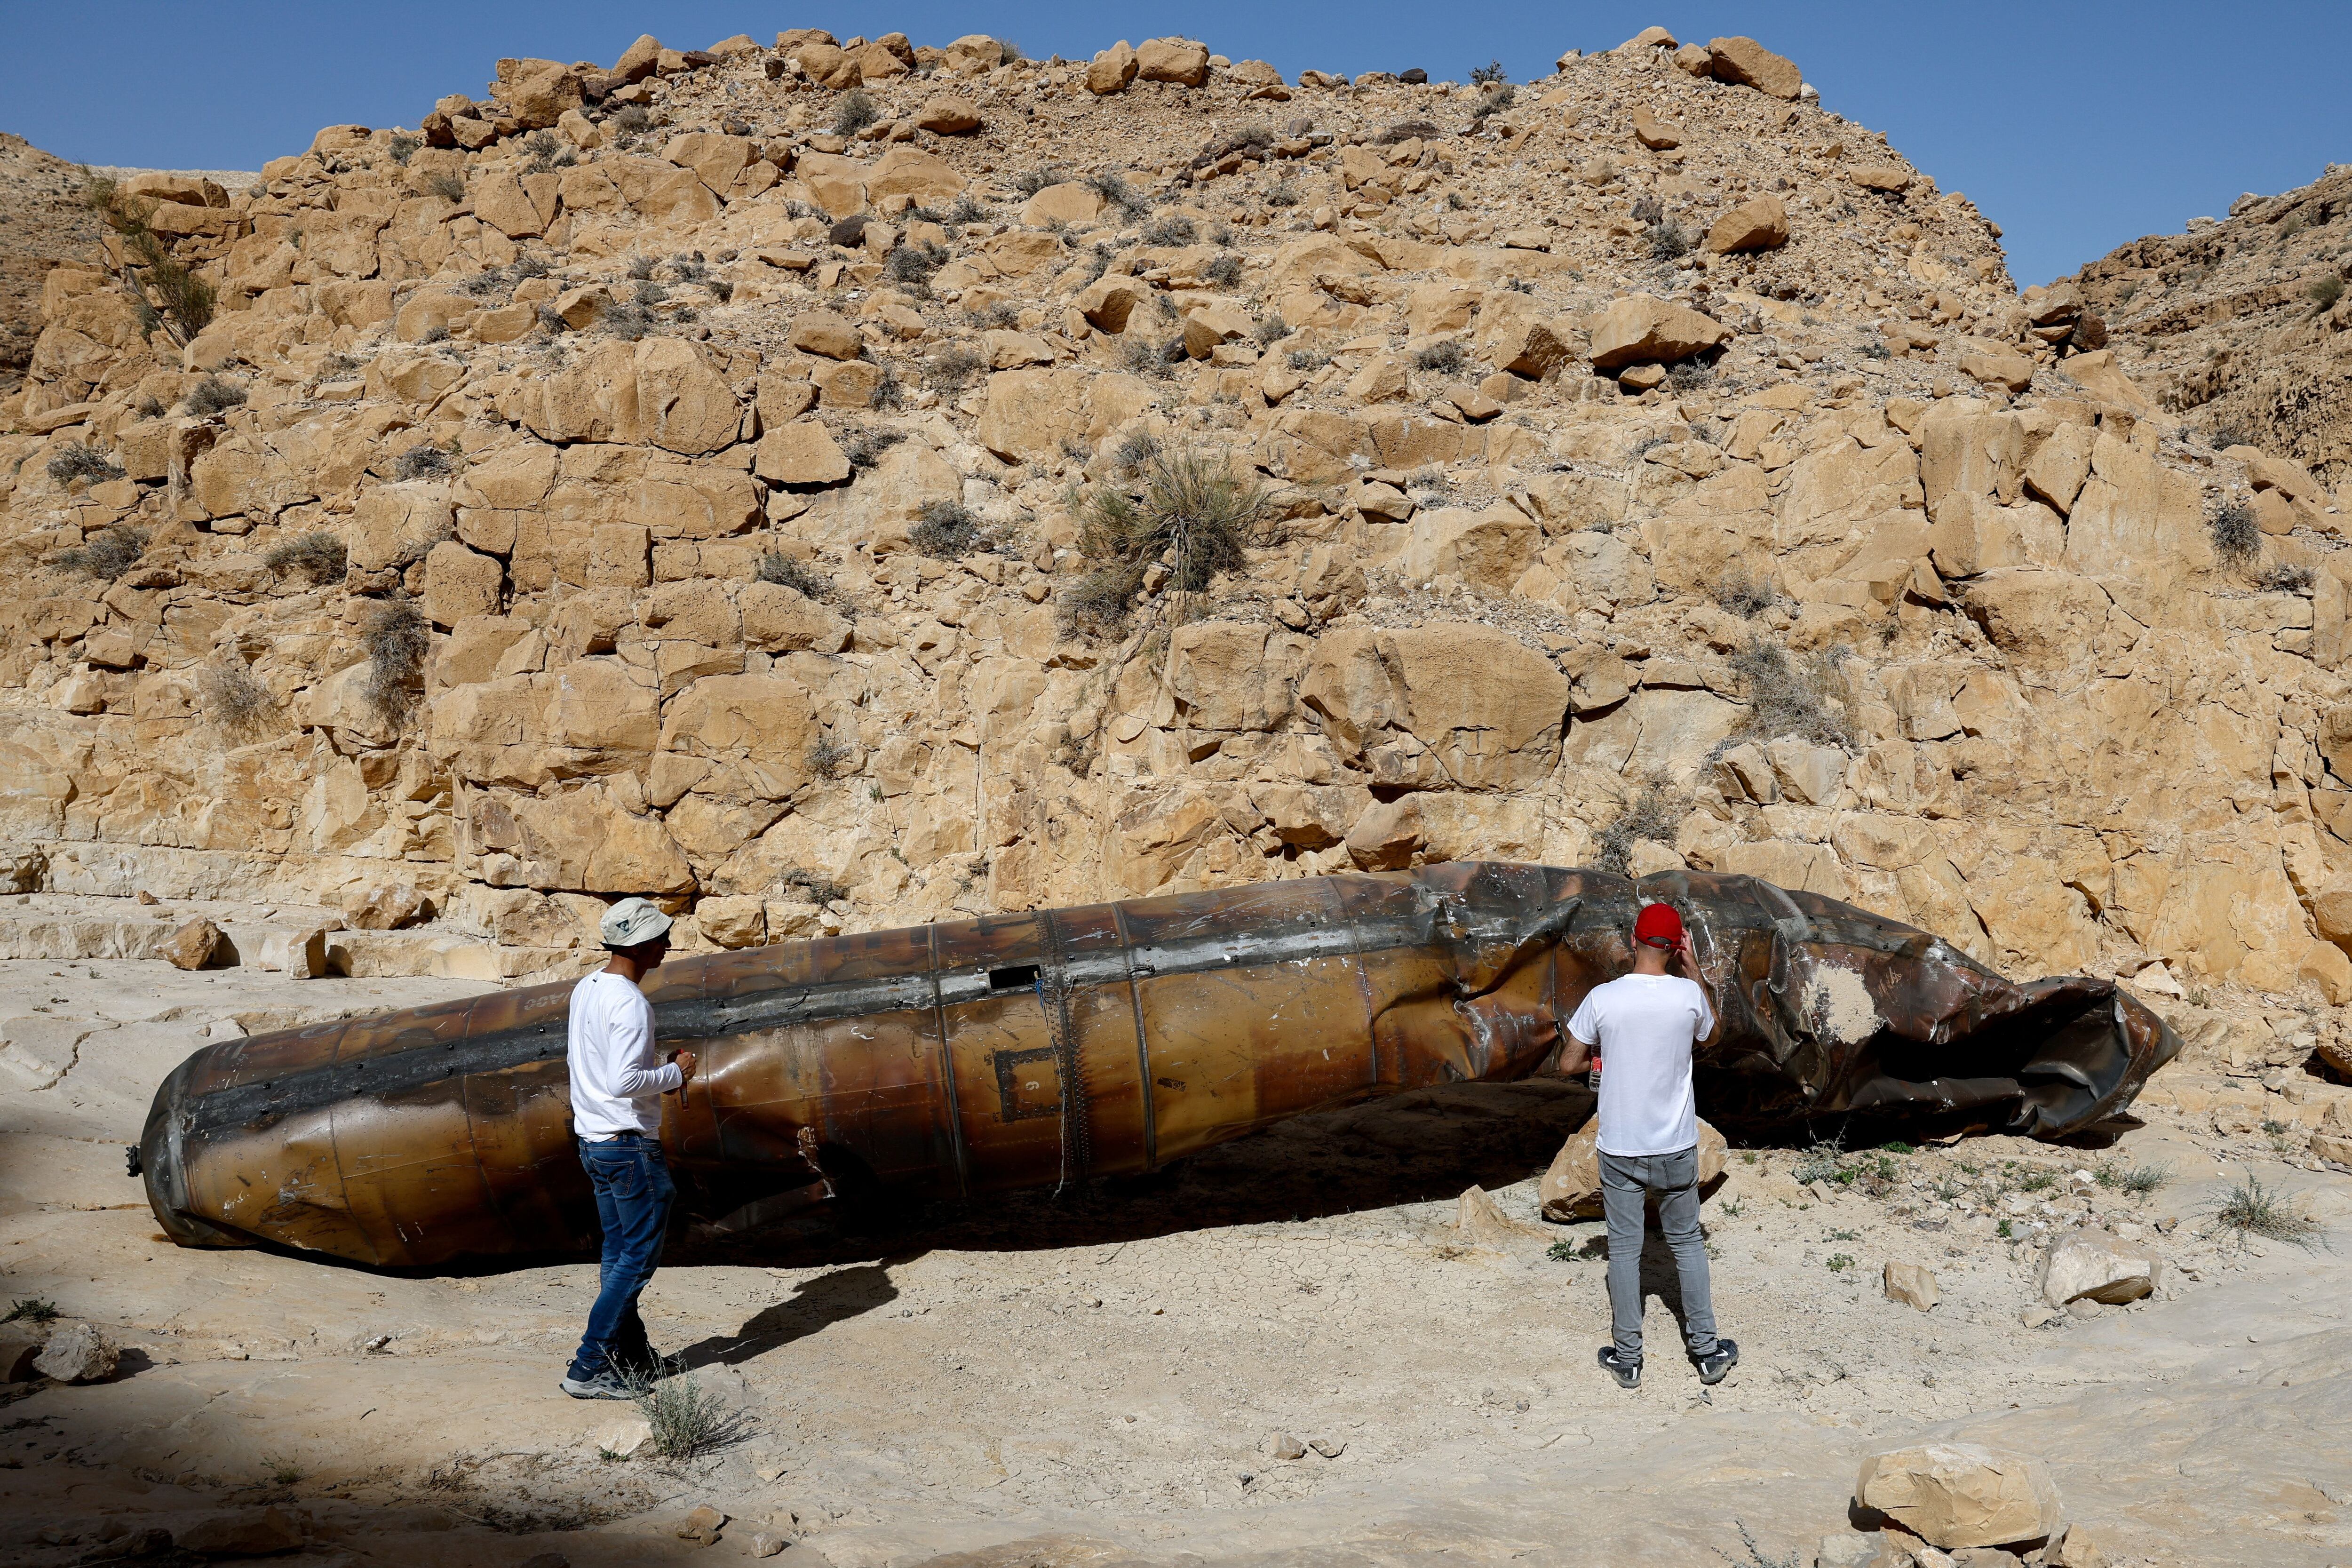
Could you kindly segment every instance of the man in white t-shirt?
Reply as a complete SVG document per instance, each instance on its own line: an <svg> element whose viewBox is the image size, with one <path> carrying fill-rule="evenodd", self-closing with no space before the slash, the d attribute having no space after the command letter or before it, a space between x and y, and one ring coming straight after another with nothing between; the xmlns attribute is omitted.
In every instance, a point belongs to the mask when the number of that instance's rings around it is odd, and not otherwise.
<svg viewBox="0 0 2352 1568"><path fill-rule="evenodd" d="M639 984L665 960L672 921L647 900L631 897L613 905L599 925L610 962L574 986L570 1004L567 1055L574 1136L593 1191L603 1238L598 1292L582 1343L558 1386L574 1398L630 1398L632 1382L650 1375L657 1367L636 1302L659 1262L674 1190L659 1140L661 1094L682 1090L697 1062L692 1051L657 1052L652 1011Z"/></svg>
<svg viewBox="0 0 2352 1568"><path fill-rule="evenodd" d="M1716 1332L1697 1194L1697 1128L1692 1079L1692 1047L1714 1031L1717 1020L1705 986L1667 972L1673 958L1695 971L1682 920L1672 907L1654 902L1640 910L1634 930L1633 972L1590 991L1568 1025L1573 1051L1562 1060L1562 1070L1572 1075L1592 1056L1599 1071L1597 1148L1608 1244L1612 1343L1600 1352L1599 1362L1624 1388L1638 1386L1643 1361L1643 1298L1640 1280L1646 1194L1657 1194L1661 1229L1678 1269L1687 1350L1706 1384L1718 1384L1738 1361L1737 1344Z"/></svg>

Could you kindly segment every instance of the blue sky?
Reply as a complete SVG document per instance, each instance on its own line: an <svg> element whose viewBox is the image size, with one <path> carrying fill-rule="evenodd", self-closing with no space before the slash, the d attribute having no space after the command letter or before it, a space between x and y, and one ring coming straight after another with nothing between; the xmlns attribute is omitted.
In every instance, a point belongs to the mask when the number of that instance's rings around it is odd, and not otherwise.
<svg viewBox="0 0 2352 1568"><path fill-rule="evenodd" d="M2002 226L2019 282L2046 281L2141 234L2175 231L2198 214L2220 215L2242 190L2273 192L2316 179L2329 160L2352 162L2352 97L2341 77L2352 49L2352 5L2042 0L2042 4L1568 4L1293 0L1113 8L1030 0L971 0L792 7L720 0L625 5L607 0L403 0L395 5L0 0L0 32L14 47L0 125L65 158L100 163L245 169L302 148L321 123L413 124L445 91L479 92L501 54L610 60L643 30L687 48L745 31L764 41L783 26L824 25L839 36L901 30L925 44L975 31L1012 38L1035 56L1088 54L1121 37L1185 33L1234 58L1265 58L1285 71L1424 68L1442 79L1498 57L1516 81L1544 75L1563 48L1607 48L1654 22L1687 39L1744 32L1797 60L1830 108L1881 131L1946 188L1964 191Z"/></svg>

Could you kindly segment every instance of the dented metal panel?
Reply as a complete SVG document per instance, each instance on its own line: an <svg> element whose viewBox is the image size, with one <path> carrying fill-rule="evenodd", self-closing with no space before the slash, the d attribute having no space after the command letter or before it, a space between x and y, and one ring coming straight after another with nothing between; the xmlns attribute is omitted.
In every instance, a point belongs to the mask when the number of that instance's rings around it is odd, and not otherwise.
<svg viewBox="0 0 2352 1568"><path fill-rule="evenodd" d="M863 934L673 961L649 986L660 1041L696 1048L702 1066L684 1095L665 1097L662 1138L689 1210L725 1229L766 1224L849 1188L950 1197L1143 1172L1288 1116L1439 1082L1522 1079L1556 1062L1563 1021L1591 987L1629 968L1626 933L1640 902L1661 898L1680 907L1722 1022L1696 1058L1702 1111L1726 1129L1759 1132L1846 1115L1996 1125L2053 1138L2116 1116L2179 1044L2163 1022L2109 982L2074 976L2012 984L1928 934L1834 901L1738 877L1667 872L1638 882L1591 870L1464 861L1408 872L1310 879ZM164 1228L184 1246L278 1244L388 1268L580 1248L593 1238L593 1208L571 1140L564 1061L567 984L209 1046L185 1061L158 1091L142 1148L149 1196Z"/></svg>

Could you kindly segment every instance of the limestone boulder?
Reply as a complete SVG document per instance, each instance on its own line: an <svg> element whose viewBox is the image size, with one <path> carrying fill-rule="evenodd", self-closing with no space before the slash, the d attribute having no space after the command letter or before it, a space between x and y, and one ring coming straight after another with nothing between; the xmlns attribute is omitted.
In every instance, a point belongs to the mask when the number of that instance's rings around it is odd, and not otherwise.
<svg viewBox="0 0 2352 1568"><path fill-rule="evenodd" d="M116 1373L121 1350L110 1336L92 1323L69 1321L53 1327L33 1365L37 1374L64 1383L78 1384L101 1382Z"/></svg>
<svg viewBox="0 0 2352 1568"><path fill-rule="evenodd" d="M1589 357L1596 370L1610 371L1638 363L1673 363L1720 346L1730 335L1728 328L1702 313L1643 293L1612 301L1595 320L1591 330Z"/></svg>
<svg viewBox="0 0 2352 1568"><path fill-rule="evenodd" d="M1602 1214L1597 1141L1599 1121L1596 1117L1570 1137L1538 1182L1538 1200L1543 1218L1557 1223L1598 1217ZM1703 1197L1711 1194L1722 1174L1727 1152L1727 1140L1704 1119L1699 1122L1698 1178Z"/></svg>
<svg viewBox="0 0 2352 1568"><path fill-rule="evenodd" d="M561 444L587 442L655 445L682 455L705 456L733 443L740 433L743 414L731 390L701 345L675 337L658 337L635 343L606 342L551 375L527 384L516 399L521 423L544 440Z"/></svg>
<svg viewBox="0 0 2352 1568"><path fill-rule="evenodd" d="M1706 240L1706 249L1718 254L1763 251L1783 247L1790 239L1787 210L1779 196L1767 193L1726 212L1710 228Z"/></svg>
<svg viewBox="0 0 2352 1568"><path fill-rule="evenodd" d="M1002 371L990 376L985 403L974 436L981 445L1005 461L1057 461L1066 437L1092 442L1137 417L1154 403L1157 394L1152 384L1134 376L1077 368Z"/></svg>
<svg viewBox="0 0 2352 1568"><path fill-rule="evenodd" d="M1444 574L1497 594L1509 592L1543 545L1541 528L1515 506L1500 503L1478 511L1453 507L1423 512L1413 521L1412 536L1397 563L1397 570L1406 583L1423 584Z"/></svg>
<svg viewBox="0 0 2352 1568"><path fill-rule="evenodd" d="M208 918L197 917L184 923L173 931L163 954L174 967L184 970L197 970L209 966L220 957L226 943L225 933Z"/></svg>
<svg viewBox="0 0 2352 1568"><path fill-rule="evenodd" d="M2141 1247L2117 1242L2102 1233L2077 1229L2062 1236L2046 1249L2036 1269L2036 1286L2043 1300L2052 1307L2061 1307L2084 1298L2108 1305L2122 1305L2149 1296L2162 1278L2162 1262Z"/></svg>
<svg viewBox="0 0 2352 1568"><path fill-rule="evenodd" d="M2060 1497L2044 1464L2040 1459L1974 1445L1934 1443L1874 1454L1862 1463L1853 1497L1857 1506L1884 1515L1936 1548L1948 1551L2039 1541L2056 1533L2065 1523Z"/></svg>
<svg viewBox="0 0 2352 1568"><path fill-rule="evenodd" d="M1753 88L1774 97L1793 101L1800 97L1803 85L1801 72L1794 62L1764 47L1752 37L1736 37L1712 38L1706 46L1711 74L1720 80Z"/></svg>
<svg viewBox="0 0 2352 1568"><path fill-rule="evenodd" d="M857 359L865 350L865 339L854 322L828 310L814 310L795 318L788 332L788 341L793 347L837 362Z"/></svg>
<svg viewBox="0 0 2352 1568"><path fill-rule="evenodd" d="M853 467L824 426L811 418L793 421L762 435L756 450L754 472L772 483L789 485L834 485L850 478Z"/></svg>
<svg viewBox="0 0 2352 1568"><path fill-rule="evenodd" d="M982 121L978 108L969 100L948 95L939 95L927 100L915 113L915 123L919 130L942 135L968 135L981 128Z"/></svg>
<svg viewBox="0 0 2352 1568"><path fill-rule="evenodd" d="M1297 690L1301 703L1321 718L1325 734L1343 755L1369 769L1375 784L1487 790L1531 787L1557 764L1569 694L1569 681L1549 659L1496 628L1462 622L1394 630L1353 628L1324 635L1308 655Z"/></svg>
<svg viewBox="0 0 2352 1568"><path fill-rule="evenodd" d="M982 75L1004 63L1004 46L988 35L966 35L950 42L944 50L946 67L951 73L961 77L975 77Z"/></svg>
<svg viewBox="0 0 2352 1568"><path fill-rule="evenodd" d="M1388 870L1407 868L1426 847L1427 837L1417 795L1405 795L1392 802L1376 802L1366 808L1346 834L1344 841L1354 866L1364 870Z"/></svg>
<svg viewBox="0 0 2352 1568"><path fill-rule="evenodd" d="M1637 105L1632 114L1632 123L1634 135L1643 145L1653 150L1666 150L1679 147L1683 139L1682 126L1660 118L1646 105Z"/></svg>
<svg viewBox="0 0 2352 1568"><path fill-rule="evenodd" d="M548 783L635 768L651 753L659 736L658 694L615 658L578 658L556 669L524 673L452 689L433 705L428 742L432 753L458 777L478 784L535 789Z"/></svg>
<svg viewBox="0 0 2352 1568"><path fill-rule="evenodd" d="M425 613L435 625L447 628L468 617L496 616L499 611L505 568L496 557L479 553L455 541L446 541L434 546L425 558Z"/></svg>
<svg viewBox="0 0 2352 1568"><path fill-rule="evenodd" d="M1187 87L1200 87L1207 81L1210 69L1210 53L1204 43L1174 37L1149 39L1136 51L1136 77L1142 80L1171 83Z"/></svg>
<svg viewBox="0 0 2352 1568"><path fill-rule="evenodd" d="M1020 223L1030 227L1044 227L1055 224L1090 223L1100 214L1103 205L1101 196L1086 184L1076 182L1064 182L1044 187L1025 202L1020 211Z"/></svg>
<svg viewBox="0 0 2352 1568"><path fill-rule="evenodd" d="M944 158L911 146L898 146L877 160L865 182L866 200L877 204L891 196L905 196L917 205L950 205L964 189L967 183Z"/></svg>
<svg viewBox="0 0 2352 1568"><path fill-rule="evenodd" d="M272 1556L299 1550L305 1542L305 1533L297 1520L277 1508L245 1508L207 1512L175 1527L171 1542L182 1552L206 1558L244 1559Z"/></svg>
<svg viewBox="0 0 2352 1568"><path fill-rule="evenodd" d="M1925 1311L1932 1310L1940 1301L1937 1279L1932 1270L1922 1266L1889 1260L1883 1268L1883 1290L1886 1299Z"/></svg>
<svg viewBox="0 0 2352 1568"><path fill-rule="evenodd" d="M1122 91L1136 77L1139 68L1137 53L1128 42L1122 39L1110 47L1096 54L1088 66L1085 79L1087 89L1100 97Z"/></svg>

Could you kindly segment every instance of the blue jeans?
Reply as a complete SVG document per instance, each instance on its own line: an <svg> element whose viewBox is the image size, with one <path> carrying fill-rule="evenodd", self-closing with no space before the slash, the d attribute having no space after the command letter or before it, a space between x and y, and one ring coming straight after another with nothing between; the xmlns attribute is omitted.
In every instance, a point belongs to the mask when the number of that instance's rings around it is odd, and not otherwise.
<svg viewBox="0 0 2352 1568"><path fill-rule="evenodd" d="M579 1142L580 1158L592 1184L603 1237L598 1295L590 1313L585 1334L569 1371L573 1379L588 1378L609 1366L620 1373L649 1371L654 1357L636 1303L659 1262L675 1189L656 1139L625 1135L604 1142Z"/></svg>
<svg viewBox="0 0 2352 1568"><path fill-rule="evenodd" d="M1708 1264L1699 1221L1700 1201L1697 1192L1697 1152L1696 1148L1641 1158L1599 1153L1600 1175L1608 1240L1608 1285L1612 1314L1612 1342L1621 1357L1637 1361L1643 1354L1643 1295L1639 1270L1645 1233L1645 1194L1657 1194L1660 1226L1678 1273L1686 1348L1695 1358L1714 1353L1717 1339L1712 1307Z"/></svg>

